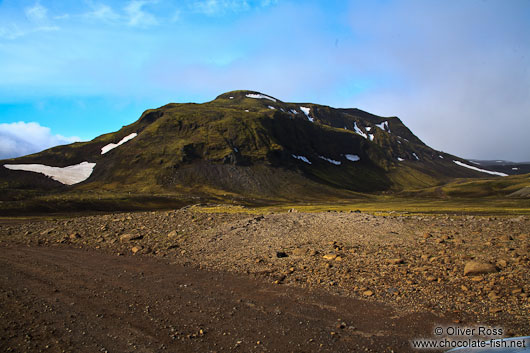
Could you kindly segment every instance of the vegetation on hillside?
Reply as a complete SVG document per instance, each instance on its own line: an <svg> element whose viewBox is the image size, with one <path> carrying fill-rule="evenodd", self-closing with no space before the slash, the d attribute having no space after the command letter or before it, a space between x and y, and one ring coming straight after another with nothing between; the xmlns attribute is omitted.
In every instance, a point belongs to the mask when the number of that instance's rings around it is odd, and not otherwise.
<svg viewBox="0 0 530 353"><path fill-rule="evenodd" d="M34 163L63 167L87 161L97 164L87 181L71 186L65 186L41 174L0 168L0 184L2 209L18 201L20 209L53 209L57 206L42 206L48 202L65 205L56 208L83 208L78 203L93 209L136 209L155 204L164 207L197 201L260 204L299 202L338 202L342 200L360 200L379 195L403 195L409 197L502 197L528 186L528 176L475 180L466 179L488 175L456 165L453 161L467 161L429 148L396 117L384 118L356 109L338 109L310 103L285 103L271 97L251 98L258 92L234 91L219 95L215 100L202 104L170 104L144 112L140 119L116 132L100 136L91 141L55 147L39 153L1 162L21 164ZM137 137L102 155L101 148L110 143L116 143L133 132Z"/></svg>

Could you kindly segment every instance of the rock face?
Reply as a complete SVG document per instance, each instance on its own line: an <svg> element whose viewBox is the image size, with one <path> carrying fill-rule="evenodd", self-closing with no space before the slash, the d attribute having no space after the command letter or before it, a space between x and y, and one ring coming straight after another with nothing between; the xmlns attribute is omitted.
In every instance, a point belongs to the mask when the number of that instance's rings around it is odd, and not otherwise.
<svg viewBox="0 0 530 353"><path fill-rule="evenodd" d="M497 272L497 270L495 266L489 263L473 261L470 261L465 264L464 270L464 274L465 276L470 275L475 275L492 273Z"/></svg>

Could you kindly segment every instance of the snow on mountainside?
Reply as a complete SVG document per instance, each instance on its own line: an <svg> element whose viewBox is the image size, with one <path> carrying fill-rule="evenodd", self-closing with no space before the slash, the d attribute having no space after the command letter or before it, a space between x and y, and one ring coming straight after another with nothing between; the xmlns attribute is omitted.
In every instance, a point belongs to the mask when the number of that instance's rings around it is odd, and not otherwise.
<svg viewBox="0 0 530 353"><path fill-rule="evenodd" d="M66 185L73 185L84 181L88 179L92 173L97 163L90 163L85 161L81 163L64 167L56 167L40 164L4 164L4 167L11 170L15 170L26 171L44 174L54 180ZM117 143L111 143L106 145L101 148L101 154L104 154L117 147L123 144L137 136L137 133L133 133L124 137Z"/></svg>
<svg viewBox="0 0 530 353"><path fill-rule="evenodd" d="M463 167L485 173L493 175L502 176L508 176L508 174L497 172L487 170L478 168L473 166L468 165L459 161L455 161L457 160L453 161L456 164Z"/></svg>
<svg viewBox="0 0 530 353"><path fill-rule="evenodd" d="M267 99L272 101L274 102L278 101L276 99L267 95L262 94L258 93L256 94L248 94L245 96L249 98L262 99Z"/></svg>
<svg viewBox="0 0 530 353"><path fill-rule="evenodd" d="M476 165L486 169L511 175L526 174L530 173L530 162L516 162L501 160L483 160L469 159L470 162Z"/></svg>
<svg viewBox="0 0 530 353"><path fill-rule="evenodd" d="M305 114L307 118L310 122L314 122L314 119L309 115L310 111L310 108L306 107L300 106L300 111L301 109L304 114Z"/></svg>
<svg viewBox="0 0 530 353"><path fill-rule="evenodd" d="M83 181L89 178L96 164L97 163L82 162L82 163L65 167L52 167L40 164L5 164L4 167L8 169L34 172L43 174L57 181L66 185L72 185Z"/></svg>
<svg viewBox="0 0 530 353"><path fill-rule="evenodd" d="M102 147L101 150L101 154L104 154L117 147L136 137L137 135L137 133L133 133L125 137L117 143L111 143Z"/></svg>

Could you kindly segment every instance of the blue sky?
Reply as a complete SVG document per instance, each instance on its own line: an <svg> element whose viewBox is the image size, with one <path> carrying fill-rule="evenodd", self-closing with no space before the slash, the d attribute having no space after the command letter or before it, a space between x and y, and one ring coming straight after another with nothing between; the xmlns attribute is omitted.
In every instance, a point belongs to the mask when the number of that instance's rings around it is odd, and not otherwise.
<svg viewBox="0 0 530 353"><path fill-rule="evenodd" d="M367 1L193 0L112 1L104 0L61 1L57 0L0 0L0 158L26 154L57 144L80 139L87 140L135 121L144 110L173 102L205 102L228 90L249 89L264 92L285 101L313 102L338 107L355 107L386 116L398 116L425 142L435 148L467 158L530 160L530 0Z"/></svg>

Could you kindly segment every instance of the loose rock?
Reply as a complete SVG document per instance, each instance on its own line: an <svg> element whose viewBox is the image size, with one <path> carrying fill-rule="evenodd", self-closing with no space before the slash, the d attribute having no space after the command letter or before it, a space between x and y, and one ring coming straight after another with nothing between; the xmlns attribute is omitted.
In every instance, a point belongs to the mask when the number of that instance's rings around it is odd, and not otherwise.
<svg viewBox="0 0 530 353"><path fill-rule="evenodd" d="M464 276L471 275L486 274L490 273L497 272L497 270L495 266L489 263L473 261L470 261L465 264L464 271Z"/></svg>
<svg viewBox="0 0 530 353"><path fill-rule="evenodd" d="M123 242L128 242L136 240L139 240L143 238L143 236L131 234L124 234L120 236L120 241Z"/></svg>

